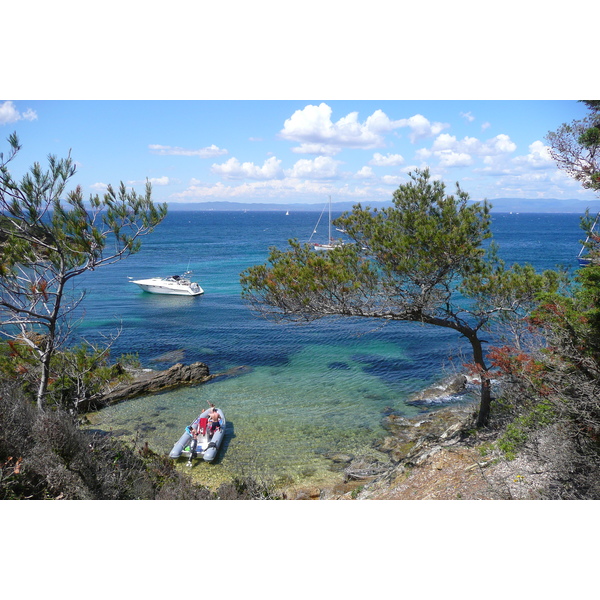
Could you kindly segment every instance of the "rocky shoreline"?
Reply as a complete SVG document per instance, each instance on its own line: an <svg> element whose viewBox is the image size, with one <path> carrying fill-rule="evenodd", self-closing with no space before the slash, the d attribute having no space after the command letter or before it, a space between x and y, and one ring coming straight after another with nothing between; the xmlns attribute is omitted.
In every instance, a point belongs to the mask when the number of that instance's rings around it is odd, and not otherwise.
<svg viewBox="0 0 600 600"><path fill-rule="evenodd" d="M343 483L327 489L300 486L285 491L285 497L292 500L311 499L359 500L366 499L487 499L500 497L498 490L491 486L483 470L493 463L490 458L482 456L483 448L493 434L486 432L477 432L475 428L478 401L465 395L470 382L466 376L458 374L448 377L412 396L407 403L434 408L415 417L407 417L393 413L386 415L381 422L388 434L375 446L376 450L389 457L389 462L370 460L365 457L347 457Z"/></svg>
<svg viewBox="0 0 600 600"><path fill-rule="evenodd" d="M108 406L143 395L151 394L185 385L197 385L214 379L217 375L211 375L208 366L200 361L189 365L185 365L181 363L177 363L165 370L139 369L133 369L129 371L130 378L108 388L102 396L80 402L78 407L81 412L87 412Z"/></svg>
<svg viewBox="0 0 600 600"><path fill-rule="evenodd" d="M344 500L541 500L549 486L549 473L553 452L553 435L542 434L538 453L521 452L516 459L508 460L495 445L499 431L492 429L479 429L475 427L478 402L472 401L445 407L415 418L386 418L385 424L390 434L379 445L380 450L389 454L391 464L381 473L374 472L362 482L355 480L351 489L341 487L331 490L323 490L319 498ZM354 466L351 462L347 471L350 478Z"/></svg>
<svg viewBox="0 0 600 600"><path fill-rule="evenodd" d="M485 455L484 447L492 434L475 430L477 402L468 400L464 395L469 383L468 378L461 374L448 377L411 397L407 403L434 409L411 418L392 413L384 415L382 424L388 434L374 448L389 457L389 462L370 460L364 457L340 456L331 457L332 462L339 461L344 482L329 489L315 487L295 486L283 491L284 497L291 500L316 499L356 500L365 499L493 499L511 497L531 497L531 493L524 489L522 476L512 474L519 465L508 466L505 460L499 468L497 460ZM88 412L142 395L152 394L184 385L197 385L217 378L238 375L246 371L245 366L212 376L207 365L198 361L190 365L178 363L165 370L139 369L131 372L131 378L114 386L100 398L82 408ZM502 484L513 476L517 486Z"/></svg>
<svg viewBox="0 0 600 600"><path fill-rule="evenodd" d="M327 489L299 486L285 491L285 497L292 500L309 499L333 499L337 500L362 499L393 499L392 491L404 482L406 486L406 498L397 493L397 499L423 499L426 495L421 485L415 487L410 481L410 477L431 471L431 465L438 456L462 447L469 436L476 416L476 404L468 402L444 407L425 414L410 418L393 415L385 416L383 424L389 434L375 447L378 451L389 456L389 462L369 460L364 457L348 457L343 473L344 477L343 483ZM481 462L481 457L474 451L468 466ZM434 466L434 478L440 483L444 475Z"/></svg>

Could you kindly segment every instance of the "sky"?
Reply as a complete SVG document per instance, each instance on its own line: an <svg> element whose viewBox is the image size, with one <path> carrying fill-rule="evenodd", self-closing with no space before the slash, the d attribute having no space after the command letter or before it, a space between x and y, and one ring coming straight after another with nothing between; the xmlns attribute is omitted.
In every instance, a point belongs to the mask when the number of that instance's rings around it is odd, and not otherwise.
<svg viewBox="0 0 600 600"><path fill-rule="evenodd" d="M566 122L584 117L587 108L576 100L597 97L597 85L584 62L572 58L595 53L595 20L579 18L577 28L564 28L564 8L506 0L501 11L483 11L476 0L395 6L382 0L359 3L341 3L306 0L298 5L269 0L192 4L175 0L168 6L106 0L98 10L81 13L73 0L57 0L51 4L11 3L3 8L3 21L16 26L3 28L4 47L14 49L4 62L0 99L0 152L7 150L6 137L16 130L24 149L12 166L17 174L51 154L61 157L71 153L79 168L74 180L88 194L102 194L108 183L143 190L147 178L152 184L155 201L188 204L216 201L323 205L331 194L332 202L386 202L413 169L427 167L453 191L457 181L473 200L511 198L536 201L538 207L553 200L575 199L584 206L598 198L558 170L547 152L545 136ZM577 55L563 50L577 46Z"/></svg>
<svg viewBox="0 0 600 600"><path fill-rule="evenodd" d="M86 195L103 193L109 183L116 187L120 181L142 193L146 179L151 182L155 201L184 204L214 201L278 204L323 204L330 195L333 202L389 202L396 187L409 180L408 173L426 167L453 192L457 181L472 199L519 198L525 211L529 200L547 200L549 210L554 200L576 199L584 206L598 197L558 170L548 151L545 136L563 123L586 116L586 106L575 100L78 100L0 100L1 150L8 152L7 136L15 130L24 148L10 167L17 175L37 160L45 166L47 155L72 156L78 168L72 184L81 185Z"/></svg>

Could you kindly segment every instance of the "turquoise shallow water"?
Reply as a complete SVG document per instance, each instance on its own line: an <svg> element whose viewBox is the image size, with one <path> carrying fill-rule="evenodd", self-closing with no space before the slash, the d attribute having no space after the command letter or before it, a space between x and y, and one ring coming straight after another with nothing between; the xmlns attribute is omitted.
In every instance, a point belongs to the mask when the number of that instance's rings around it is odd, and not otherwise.
<svg viewBox="0 0 600 600"><path fill-rule="evenodd" d="M235 474L250 474L288 485L342 481L339 463L331 459L334 454L366 455L385 460L372 446L385 435L380 419L391 410L411 416L424 409L405 404L411 395L462 365L467 346L454 332L404 323L382 325L367 320L325 320L303 326L273 324L253 315L240 299L239 273L247 267L265 261L270 245L285 246L289 238L307 239L315 222L316 213L265 213L173 212L144 243L140 254L86 277L87 295L81 333L91 339L100 339L100 334L123 328L112 355L137 351L144 367L165 368L176 362L205 361L213 374L244 366L239 376L219 378L210 383L128 401L91 415L93 427L112 431L123 437L149 443L158 452L168 453L186 426L211 402L223 408L228 420L228 435L215 464L199 463L191 470L195 477L213 486ZM561 263L571 266L579 249L580 232L576 215L497 215L494 221L494 233L504 259L532 262L537 268L552 268ZM127 279L182 273L189 266L206 293L199 298L161 296L143 293Z"/></svg>
<svg viewBox="0 0 600 600"><path fill-rule="evenodd" d="M365 340L360 336L335 343L307 344L279 364L255 366L238 376L220 378L202 386L185 387L172 391L128 401L103 410L91 417L95 427L111 430L130 439L139 436L139 442L147 441L156 451L167 453L181 434L183 427L211 402L224 409L228 422L228 434L218 460L210 465L199 462L192 472L203 482L215 485L237 474L248 474L281 484L326 484L341 480L338 462L333 460L336 453L388 460L371 446L385 434L381 424L382 415L391 410L412 416L424 409L403 403L409 394L424 387L428 381L410 373L410 361L402 345L383 340ZM396 373L389 371L390 364Z"/></svg>

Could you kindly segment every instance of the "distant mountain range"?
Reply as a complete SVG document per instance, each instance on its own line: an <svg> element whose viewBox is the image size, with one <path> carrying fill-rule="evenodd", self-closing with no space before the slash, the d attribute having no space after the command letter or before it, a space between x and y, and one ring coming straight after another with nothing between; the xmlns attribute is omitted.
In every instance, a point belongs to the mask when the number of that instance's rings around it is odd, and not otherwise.
<svg viewBox="0 0 600 600"><path fill-rule="evenodd" d="M584 214L588 207L592 213L600 212L600 200L590 201L585 201L573 199L531 199L509 198L490 199L489 201L492 205L492 212L550 213L577 213Z"/></svg>
<svg viewBox="0 0 600 600"><path fill-rule="evenodd" d="M588 207L591 213L600 212L600 199L595 201L584 201L573 199L562 200L556 199L533 199L511 198L501 198L490 200L493 212L550 213L576 213L583 214ZM324 203L314 204L292 204L245 203L222 201L187 203L169 203L168 208L172 211L270 211L319 212L323 210ZM357 202L332 202L332 211L337 213L345 211L350 211ZM391 202L361 202L363 207L380 208L391 206Z"/></svg>

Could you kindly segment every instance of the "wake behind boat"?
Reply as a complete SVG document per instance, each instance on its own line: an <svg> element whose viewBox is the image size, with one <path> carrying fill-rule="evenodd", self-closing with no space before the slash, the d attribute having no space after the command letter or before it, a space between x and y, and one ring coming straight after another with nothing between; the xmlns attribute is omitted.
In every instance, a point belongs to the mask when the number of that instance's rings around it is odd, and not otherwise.
<svg viewBox="0 0 600 600"><path fill-rule="evenodd" d="M188 457L188 466L192 466L192 459L196 458L200 456L207 462L212 462L216 456L218 451L225 436L226 424L226 420L223 411L218 408L211 407L200 414L198 417L191 425L187 426L184 433L174 446L169 455L171 459L177 459L183 456ZM214 421L210 418L214 410L218 415L218 421Z"/></svg>
<svg viewBox="0 0 600 600"><path fill-rule="evenodd" d="M140 280L131 280L143 290L150 293L159 294L194 296L199 295L205 292L199 284L190 280L188 276L191 275L191 271L187 271L182 275L177 275L165 277L158 277Z"/></svg>

